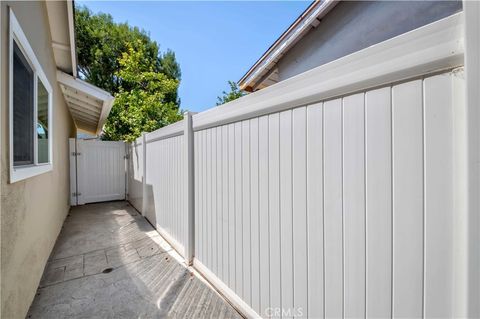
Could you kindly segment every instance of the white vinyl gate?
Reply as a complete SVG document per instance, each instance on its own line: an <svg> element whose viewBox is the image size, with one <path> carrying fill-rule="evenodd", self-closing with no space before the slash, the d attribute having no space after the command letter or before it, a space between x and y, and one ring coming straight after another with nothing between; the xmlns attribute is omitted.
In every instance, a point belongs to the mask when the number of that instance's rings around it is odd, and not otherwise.
<svg viewBox="0 0 480 319"><path fill-rule="evenodd" d="M79 205L89 203L125 199L126 189L126 166L125 162L126 148L124 142L90 140L70 139L70 165L71 187L71 205Z"/></svg>

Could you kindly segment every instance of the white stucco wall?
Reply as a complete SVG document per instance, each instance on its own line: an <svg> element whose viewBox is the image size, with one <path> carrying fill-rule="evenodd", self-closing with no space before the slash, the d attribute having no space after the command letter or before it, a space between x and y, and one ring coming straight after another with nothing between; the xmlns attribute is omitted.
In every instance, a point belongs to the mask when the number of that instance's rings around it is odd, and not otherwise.
<svg viewBox="0 0 480 319"><path fill-rule="evenodd" d="M54 61L45 2L38 1L34 2L0 2L1 12L1 61L0 65L1 89L1 114L0 133L2 149L1 156L1 305L1 318L24 318L33 299L44 268L69 208L69 192L68 137L73 135L73 124L59 86L56 81L56 66ZM13 10L37 57L53 89L53 171L8 185L8 69L9 7Z"/></svg>

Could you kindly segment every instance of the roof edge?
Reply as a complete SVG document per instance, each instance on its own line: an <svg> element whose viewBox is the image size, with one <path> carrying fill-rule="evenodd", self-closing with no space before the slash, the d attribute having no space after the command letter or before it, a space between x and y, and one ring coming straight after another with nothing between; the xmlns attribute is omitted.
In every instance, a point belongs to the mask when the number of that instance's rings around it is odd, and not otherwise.
<svg viewBox="0 0 480 319"><path fill-rule="evenodd" d="M92 134L99 135L101 132L113 105L115 98L109 93L104 90L57 69L57 82L63 87L62 89L66 104L70 108L70 112L75 123L78 129L77 121L83 117L83 120L88 119L90 130L84 128L83 131L87 131ZM75 113L72 113L72 108L75 109ZM87 115L82 115L82 111ZM68 88L71 90L69 94Z"/></svg>
<svg viewBox="0 0 480 319"><path fill-rule="evenodd" d="M321 18L329 12L338 2L338 0L315 0L290 26L268 49L243 76L238 82L240 89L245 90L249 87L253 87L261 76L267 71L271 69L277 63L276 59L285 54L291 47L294 44L304 36L309 29L310 26L318 26L318 19Z"/></svg>
<svg viewBox="0 0 480 319"><path fill-rule="evenodd" d="M74 0L67 0L68 25L69 31L71 54L72 66L72 72L74 77L77 77L77 61L76 48L75 27L75 11Z"/></svg>

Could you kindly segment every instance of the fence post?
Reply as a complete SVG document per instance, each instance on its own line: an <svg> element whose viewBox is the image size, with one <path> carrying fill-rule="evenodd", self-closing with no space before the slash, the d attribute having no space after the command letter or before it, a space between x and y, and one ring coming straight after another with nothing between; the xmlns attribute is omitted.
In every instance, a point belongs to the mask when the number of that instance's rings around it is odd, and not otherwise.
<svg viewBox="0 0 480 319"><path fill-rule="evenodd" d="M147 195L146 174L146 134L144 131L142 134L142 147L143 151L142 164L143 168L142 187L142 210L141 212L143 216L145 216L147 203L147 199L146 195Z"/></svg>
<svg viewBox="0 0 480 319"><path fill-rule="evenodd" d="M194 172L194 136L192 122L192 112L184 112L184 121L185 125L184 130L185 174L185 195L187 219L187 234L185 252L185 260L188 266L193 263L195 241L194 240L195 233L194 220Z"/></svg>
<svg viewBox="0 0 480 319"><path fill-rule="evenodd" d="M465 206L465 213L461 216L464 221L459 233L468 235L462 237L464 245L460 247L466 250L463 260L464 267L459 270L465 292L466 300L462 300L463 296L459 296L460 309L465 308L464 312L458 312L452 315L475 318L480 316L480 305L478 301L480 297L480 251L479 247L480 237L480 202L478 195L480 188L480 171L478 163L480 159L480 132L478 125L480 118L480 93L478 89L480 82L480 41L478 35L478 31L480 24L480 3L463 0L463 4L465 19L465 53L466 109L467 119L464 125L467 129L467 143L466 147L467 159L459 163L466 166L467 183L465 187L467 195ZM467 274L461 276L462 271Z"/></svg>

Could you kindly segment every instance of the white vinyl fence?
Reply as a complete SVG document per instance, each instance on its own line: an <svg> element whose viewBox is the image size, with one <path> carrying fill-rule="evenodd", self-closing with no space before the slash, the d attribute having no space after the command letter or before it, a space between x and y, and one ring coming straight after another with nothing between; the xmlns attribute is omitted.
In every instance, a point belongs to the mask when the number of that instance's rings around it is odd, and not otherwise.
<svg viewBox="0 0 480 319"><path fill-rule="evenodd" d="M196 228L196 259L227 285L260 315L266 308L281 309L310 317L389 317L392 313L396 317L421 317L424 310L429 318L452 313L453 281L438 279L452 277L454 204L453 191L453 116L455 108L463 108L462 100L454 96L462 93L462 75L450 72L348 96L195 132Z"/></svg>
<svg viewBox="0 0 480 319"><path fill-rule="evenodd" d="M157 230L163 235L169 237L169 240L179 252L183 255L185 254L184 249L186 238L186 202L184 196L184 184L185 164L183 138L183 129L183 123L180 122L167 128L168 129L178 127L178 129L170 133L170 135L165 135L163 130L156 131L145 135L146 147L146 205L144 213L147 218L152 224L157 226Z"/></svg>
<svg viewBox="0 0 480 319"><path fill-rule="evenodd" d="M130 145L129 168L129 199L133 206L143 214L172 245L181 255L185 256L185 247L187 240L187 214L188 204L185 200L186 174L185 170L184 139L183 133L184 123L179 122L151 133L145 134Z"/></svg>
<svg viewBox="0 0 480 319"><path fill-rule="evenodd" d="M349 317L445 317L462 316L475 296L467 296L465 221L468 212L465 208L465 176L462 167L465 156L465 90L463 64L463 14L458 14L358 52L222 106L186 118L185 122L178 123L146 135L131 146L130 175L138 184L144 173L143 195L138 193L138 186L128 186L132 202L143 197L142 212L186 258L246 316L330 318Z"/></svg>
<svg viewBox="0 0 480 319"><path fill-rule="evenodd" d="M135 142L131 143L128 147L127 175L127 192L128 196L127 197L130 203L139 211L143 212L143 190L144 168L144 159L143 152L144 154L143 142L143 138L138 138Z"/></svg>

